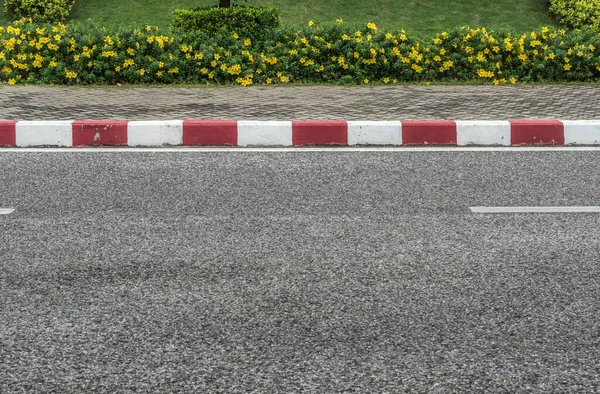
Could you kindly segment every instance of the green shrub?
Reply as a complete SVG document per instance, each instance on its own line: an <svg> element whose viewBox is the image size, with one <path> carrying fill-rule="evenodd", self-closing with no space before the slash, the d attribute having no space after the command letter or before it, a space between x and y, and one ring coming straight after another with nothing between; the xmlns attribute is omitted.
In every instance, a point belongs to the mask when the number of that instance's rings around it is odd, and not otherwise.
<svg viewBox="0 0 600 394"><path fill-rule="evenodd" d="M53 22L64 21L69 15L74 4L75 0L4 0L6 12L11 20L17 20L23 18L30 18L35 22Z"/></svg>
<svg viewBox="0 0 600 394"><path fill-rule="evenodd" d="M227 30L245 35L262 36L266 31L278 28L280 26L279 11L275 8L230 7L232 8L211 8L189 9L181 9L175 10L171 25L176 31L200 31L210 34L214 34L219 31L223 30Z"/></svg>
<svg viewBox="0 0 600 394"><path fill-rule="evenodd" d="M210 35L201 31L180 32L164 36L156 26L104 28L91 22L68 24L36 24L21 20L0 29L0 81L12 84L61 84L186 83L251 85L256 84L284 84L290 82L315 83L353 83L357 84L415 82L467 81L482 83L507 84L534 82L600 82L600 35L594 30L560 30L545 27L528 34L516 35L508 31L488 31L484 28L463 28L442 32L431 38L421 39L401 30L380 30L372 23L359 26L340 23L285 26L271 31L260 39L245 37L236 32L222 31Z"/></svg>
<svg viewBox="0 0 600 394"><path fill-rule="evenodd" d="M600 28L600 0L550 0L550 12L555 15L561 25L571 28Z"/></svg>

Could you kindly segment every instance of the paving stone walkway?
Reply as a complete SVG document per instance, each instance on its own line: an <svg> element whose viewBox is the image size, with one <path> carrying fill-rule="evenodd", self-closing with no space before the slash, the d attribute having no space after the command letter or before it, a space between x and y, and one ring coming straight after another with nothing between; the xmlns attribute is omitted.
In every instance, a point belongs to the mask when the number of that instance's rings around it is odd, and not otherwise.
<svg viewBox="0 0 600 394"><path fill-rule="evenodd" d="M510 119L600 119L600 84L558 86L407 86L357 87L323 86L179 88L106 88L11 86L0 86L0 118L22 120L81 119L115 119L134 120L165 119L244 119L248 120L333 119L358 120L433 119L493 120Z"/></svg>

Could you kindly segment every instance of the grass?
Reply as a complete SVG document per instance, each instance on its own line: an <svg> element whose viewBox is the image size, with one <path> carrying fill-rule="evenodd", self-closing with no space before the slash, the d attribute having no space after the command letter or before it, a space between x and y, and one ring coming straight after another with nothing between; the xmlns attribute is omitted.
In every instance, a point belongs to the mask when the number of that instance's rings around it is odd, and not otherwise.
<svg viewBox="0 0 600 394"><path fill-rule="evenodd" d="M296 24L304 24L311 20L318 22L333 21L338 18L351 23L375 22L377 26L392 29L403 28L408 31L426 35L461 26L483 26L487 28L507 28L520 32L527 32L543 26L552 26L556 25L547 12L547 0L344 0L248 0L247 5L254 6L273 6L279 9L284 22ZM93 19L105 25L137 23L155 25L168 30L173 9L215 5L218 0L77 0L71 19L80 20ZM3 7L0 16L0 24L4 25L8 22Z"/></svg>

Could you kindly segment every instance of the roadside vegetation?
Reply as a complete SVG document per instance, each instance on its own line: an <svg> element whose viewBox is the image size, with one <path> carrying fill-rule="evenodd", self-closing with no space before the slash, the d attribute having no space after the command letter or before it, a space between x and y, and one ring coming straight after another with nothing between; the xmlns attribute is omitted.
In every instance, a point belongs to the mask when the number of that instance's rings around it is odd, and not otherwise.
<svg viewBox="0 0 600 394"><path fill-rule="evenodd" d="M412 33L432 34L462 26L483 26L487 28L509 28L518 32L526 32L545 26L555 26L554 22L548 13L546 0L374 0L370 1L358 0L249 0L239 4L256 7L274 7L278 9L283 23L303 25L312 20L318 23L335 20L340 18L349 23L375 22L380 28L391 29L404 29ZM173 10L178 9L212 6L218 4L216 0L76 0L68 20L83 21L91 19L101 25L107 26L120 24L127 25L132 24L158 26L162 31L166 31L170 25ZM0 25L6 25L9 21L3 9L0 18Z"/></svg>
<svg viewBox="0 0 600 394"><path fill-rule="evenodd" d="M35 9L10 9L12 19L29 11L32 18L24 18L0 28L0 80L12 84L181 84L233 84L237 85L303 83L390 84L406 82L456 82L506 84L534 82L587 82L600 80L600 36L592 15L589 26L582 30L570 30L554 26L547 9L528 20L523 12L512 15L508 4L543 4L537 0L518 1L504 0L493 3L464 1L462 17L467 19L488 14L490 27L461 27L460 18L452 22L447 19L455 2L424 2L417 8L422 20L412 20L413 30L400 24L411 8L397 9L398 2L380 1L377 8L372 3L335 0L306 11L315 15L304 20L298 3L308 6L309 2L274 0L260 2L260 6L273 5L273 8L211 8L189 9L185 7L204 5L197 0L190 4L183 0L171 2L144 1L145 8L136 14L135 2L105 0L103 4L114 4L112 12L97 10L92 15L130 16L122 20L87 18L78 14L83 6L101 3L91 0L79 4L69 0L40 0L26 5ZM43 10L55 13L72 12L66 22L41 23L48 19ZM153 23L148 19L166 14L169 22ZM490 12L499 3L505 4L505 12ZM23 0L4 0L17 4Z"/></svg>

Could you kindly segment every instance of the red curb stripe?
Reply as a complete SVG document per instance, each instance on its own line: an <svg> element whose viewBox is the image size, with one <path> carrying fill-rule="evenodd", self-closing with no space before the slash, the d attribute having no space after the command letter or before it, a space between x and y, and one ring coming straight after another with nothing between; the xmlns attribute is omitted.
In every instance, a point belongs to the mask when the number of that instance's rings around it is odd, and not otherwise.
<svg viewBox="0 0 600 394"><path fill-rule="evenodd" d="M564 145L564 126L561 121L557 120L510 120L511 126L511 145Z"/></svg>
<svg viewBox="0 0 600 394"><path fill-rule="evenodd" d="M438 121L428 121L410 120L408 121L402 121L402 141L403 145L457 145L457 131L455 121L448 120Z"/></svg>
<svg viewBox="0 0 600 394"><path fill-rule="evenodd" d="M0 146L12 147L16 146L16 125L17 121L11 120L0 120Z"/></svg>
<svg viewBox="0 0 600 394"><path fill-rule="evenodd" d="M184 120L183 125L183 145L221 145L236 146L238 143L237 121L233 120Z"/></svg>
<svg viewBox="0 0 600 394"><path fill-rule="evenodd" d="M127 145L127 127L128 121L98 120L85 120L81 121L74 121L72 124L72 132L73 146L106 145Z"/></svg>
<svg viewBox="0 0 600 394"><path fill-rule="evenodd" d="M296 146L309 145L348 145L348 130L347 121L292 121L292 145Z"/></svg>

